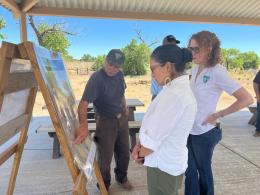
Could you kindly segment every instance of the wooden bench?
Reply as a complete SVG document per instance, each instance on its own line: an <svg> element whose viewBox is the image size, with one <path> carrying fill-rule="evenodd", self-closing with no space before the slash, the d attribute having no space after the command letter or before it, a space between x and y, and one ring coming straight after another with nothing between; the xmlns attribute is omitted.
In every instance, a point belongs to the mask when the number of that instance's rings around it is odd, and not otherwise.
<svg viewBox="0 0 260 195"><path fill-rule="evenodd" d="M87 119L89 120L90 119L94 119L95 117L95 112L93 111L88 111L87 114Z"/></svg>
<svg viewBox="0 0 260 195"><path fill-rule="evenodd" d="M57 137L55 129L52 123L48 123L50 124L43 124L39 126L36 130L36 133L41 132L47 132L51 138L52 136L53 138L53 149L52 158L55 159L60 157L61 156L60 149L60 145L58 140ZM130 142L130 146L131 152L136 143L136 133L138 133L141 126L141 121L128 121L129 127ZM96 131L96 123L90 123L89 121L88 125L88 129L90 133L90 134Z"/></svg>
<svg viewBox="0 0 260 195"><path fill-rule="evenodd" d="M248 122L248 124L253 125L257 124L256 123L257 111L257 107L255 103L254 105L250 105L248 108L249 110L253 115Z"/></svg>

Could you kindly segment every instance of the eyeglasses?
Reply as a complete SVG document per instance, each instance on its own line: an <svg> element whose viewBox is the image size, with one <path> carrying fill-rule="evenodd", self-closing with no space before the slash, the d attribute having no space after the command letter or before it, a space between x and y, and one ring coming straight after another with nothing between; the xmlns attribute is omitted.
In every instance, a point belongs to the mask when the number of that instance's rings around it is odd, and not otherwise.
<svg viewBox="0 0 260 195"><path fill-rule="evenodd" d="M153 73L156 68L163 65L160 64L154 64L150 66L151 72Z"/></svg>
<svg viewBox="0 0 260 195"><path fill-rule="evenodd" d="M190 51L195 53L196 54L200 52L200 48L198 47L189 47L189 49Z"/></svg>

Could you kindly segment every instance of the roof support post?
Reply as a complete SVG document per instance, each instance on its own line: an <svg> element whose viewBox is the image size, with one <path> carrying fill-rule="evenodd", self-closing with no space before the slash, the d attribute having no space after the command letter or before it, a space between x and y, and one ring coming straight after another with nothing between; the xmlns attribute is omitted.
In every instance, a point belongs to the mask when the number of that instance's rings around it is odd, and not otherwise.
<svg viewBox="0 0 260 195"><path fill-rule="evenodd" d="M20 38L21 42L23 42L27 41L27 35L26 20L26 15L23 11L20 16Z"/></svg>

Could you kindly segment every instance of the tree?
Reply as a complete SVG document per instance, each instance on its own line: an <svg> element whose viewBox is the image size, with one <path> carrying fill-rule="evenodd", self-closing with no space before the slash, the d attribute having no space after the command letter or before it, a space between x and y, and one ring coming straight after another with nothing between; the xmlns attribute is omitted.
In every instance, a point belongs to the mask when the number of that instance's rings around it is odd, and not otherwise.
<svg viewBox="0 0 260 195"><path fill-rule="evenodd" d="M105 61L106 55L101 55L97 56L94 63L91 67L91 70L95 71L99 69L103 66Z"/></svg>
<svg viewBox="0 0 260 195"><path fill-rule="evenodd" d="M257 69L260 62L258 55L254 52L247 52L241 53L239 50L232 48L228 49L223 49L221 50L222 54L223 63L227 68L228 69L248 69L252 68L253 69Z"/></svg>
<svg viewBox="0 0 260 195"><path fill-rule="evenodd" d="M5 18L0 17L0 30L6 27L6 23L4 19ZM0 40L3 39L5 39L6 38L4 34L0 33Z"/></svg>
<svg viewBox="0 0 260 195"><path fill-rule="evenodd" d="M236 59L238 56L240 52L240 51L234 48L226 49L222 48L221 50L223 65L226 66L227 70L236 68L240 68L238 67L237 66Z"/></svg>
<svg viewBox="0 0 260 195"><path fill-rule="evenodd" d="M146 74L146 71L148 63L149 63L150 49L146 44L142 42L139 45L135 39L132 39L131 43L121 50L124 52L125 56L125 62L123 66L124 74L127 75L142 75Z"/></svg>
<svg viewBox="0 0 260 195"><path fill-rule="evenodd" d="M244 62L242 58L236 57L238 58L235 58L233 63L236 65L232 66L232 69L237 69L242 70L243 68L243 64Z"/></svg>
<svg viewBox="0 0 260 195"><path fill-rule="evenodd" d="M90 55L91 54L84 54L81 58L80 60L82 61L91 62L95 61L95 57Z"/></svg>
<svg viewBox="0 0 260 195"><path fill-rule="evenodd" d="M240 58L243 62L242 68L245 69L257 69L258 67L259 62L259 58L257 54L254 52L243 52L245 53L241 53L239 56L239 60Z"/></svg>
<svg viewBox="0 0 260 195"><path fill-rule="evenodd" d="M29 23L34 31L37 37L39 44L40 45L48 49L55 51L61 52L64 58L71 58L68 53L67 49L70 45L67 35L74 35L73 33L65 31L62 23L57 23L53 25L52 26L46 23L42 23L35 25L34 21L32 16L29 16Z"/></svg>

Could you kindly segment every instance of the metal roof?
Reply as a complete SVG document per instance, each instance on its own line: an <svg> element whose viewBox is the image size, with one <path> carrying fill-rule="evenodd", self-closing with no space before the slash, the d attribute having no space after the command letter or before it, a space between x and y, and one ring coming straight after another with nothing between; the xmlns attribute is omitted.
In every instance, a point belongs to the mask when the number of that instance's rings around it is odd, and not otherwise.
<svg viewBox="0 0 260 195"><path fill-rule="evenodd" d="M0 4L1 4L12 11L16 14L24 13L28 15L53 15L57 16L80 17L106 18L125 19L158 20L169 21L190 21L197 22L220 23L233 23L237 24L260 25L260 0L23 0L0 0Z"/></svg>

